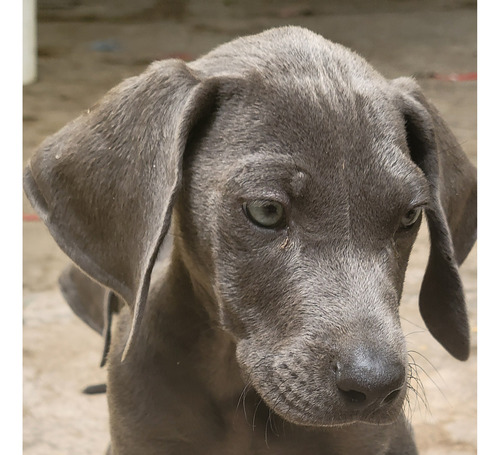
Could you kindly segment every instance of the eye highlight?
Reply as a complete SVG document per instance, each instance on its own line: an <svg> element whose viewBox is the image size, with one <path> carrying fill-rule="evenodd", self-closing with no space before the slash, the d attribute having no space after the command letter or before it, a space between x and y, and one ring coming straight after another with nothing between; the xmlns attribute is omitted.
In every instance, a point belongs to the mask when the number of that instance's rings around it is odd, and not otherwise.
<svg viewBox="0 0 500 455"><path fill-rule="evenodd" d="M400 225L401 229L409 229L420 219L423 209L422 207L416 207L411 209L402 217Z"/></svg>
<svg viewBox="0 0 500 455"><path fill-rule="evenodd" d="M268 229L274 229L282 227L285 225L285 211L283 205L277 201L265 200L253 200L255 201L244 202L242 207L245 214L252 223L260 227Z"/></svg>

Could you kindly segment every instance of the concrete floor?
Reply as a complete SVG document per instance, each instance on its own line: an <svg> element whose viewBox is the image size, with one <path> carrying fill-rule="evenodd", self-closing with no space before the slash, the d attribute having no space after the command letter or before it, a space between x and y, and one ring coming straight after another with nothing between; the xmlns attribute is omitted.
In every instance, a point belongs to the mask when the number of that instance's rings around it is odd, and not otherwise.
<svg viewBox="0 0 500 455"><path fill-rule="evenodd" d="M141 3L128 1L118 8L118 0L105 2L81 1L77 7L68 9L48 9L48 0L39 15L43 20L39 25L39 80L24 89L24 158L26 162L38 143L88 107L123 78L140 73L152 60L176 56L195 57L236 36L260 31L269 27L288 24L302 25L357 51L387 77L417 74L426 95L437 105L472 161L476 162L476 82L447 82L424 77L428 73L467 73L476 71L476 14L474 2L466 1L321 1L311 3L216 1L209 7L201 0L177 3L177 9L157 8L153 1ZM68 261L40 222L24 222L24 453L31 455L54 454L94 454L103 452L108 442L106 396L85 396L79 391L87 385L104 381L105 371L98 369L102 340L73 315L62 299L56 287L57 276ZM472 328L472 356L465 364L452 359L429 335L418 313L417 301L420 282L427 259L428 245L426 233L422 232L414 249L407 277L401 311L410 348L422 354L419 363L425 371L420 374L427 399L414 399L410 413L421 454L471 455L476 453L476 249L472 251L462 269ZM24 213L34 213L29 203L24 200ZM176 1L166 5L174 8Z"/></svg>

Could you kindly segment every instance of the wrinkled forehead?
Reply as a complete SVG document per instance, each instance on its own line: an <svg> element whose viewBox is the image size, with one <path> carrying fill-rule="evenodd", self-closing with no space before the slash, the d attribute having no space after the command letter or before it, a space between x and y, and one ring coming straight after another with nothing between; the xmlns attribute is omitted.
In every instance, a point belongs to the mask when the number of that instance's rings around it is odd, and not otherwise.
<svg viewBox="0 0 500 455"><path fill-rule="evenodd" d="M308 79L285 84L256 82L230 101L234 105L225 113L229 117L226 128L229 149L237 151L239 161L246 161L248 155L255 154L260 162L265 161L268 154L270 163L282 160L290 168L294 168L315 176L317 180L331 183L337 180L340 172L345 180L351 180L359 186L367 179L366 185L373 185L376 176L381 183L399 174L411 163L406 142L406 136L403 116L398 110L388 91L376 84L372 86L355 84L351 81L336 81L328 80L314 81ZM269 166L269 172L277 166Z"/></svg>

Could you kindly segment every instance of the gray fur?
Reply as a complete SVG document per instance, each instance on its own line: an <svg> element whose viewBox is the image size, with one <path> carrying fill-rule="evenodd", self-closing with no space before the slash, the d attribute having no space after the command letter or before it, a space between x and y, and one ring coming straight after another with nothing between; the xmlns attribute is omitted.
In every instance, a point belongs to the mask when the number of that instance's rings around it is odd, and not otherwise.
<svg viewBox="0 0 500 455"><path fill-rule="evenodd" d="M85 321L112 338L108 358L108 394L112 455L151 454L416 454L411 430L402 413L408 370L406 349L398 314L406 266L420 222L403 231L400 221L412 207L424 206L431 235L431 253L421 292L420 306L425 322L438 341L454 356L465 361L469 351L469 327L458 268L475 241L476 171L439 115L411 79L386 80L353 52L302 28L285 27L229 42L190 64L172 60L152 64L144 74L121 83L89 111L41 144L25 173L25 191L60 246L84 273L108 289L115 302L112 309L103 292L77 291L85 281L75 267L61 279L67 297ZM276 200L285 206L286 224L274 230L257 227L245 215L241 205L252 200ZM95 316L96 303L108 302L106 316ZM83 314L79 292L89 296L87 314ZM111 327L111 314L121 308Z"/></svg>

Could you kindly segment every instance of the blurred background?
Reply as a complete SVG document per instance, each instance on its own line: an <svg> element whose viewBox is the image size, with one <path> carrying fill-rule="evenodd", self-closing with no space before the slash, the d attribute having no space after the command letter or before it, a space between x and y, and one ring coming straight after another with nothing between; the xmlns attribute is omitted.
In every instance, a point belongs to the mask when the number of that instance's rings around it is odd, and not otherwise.
<svg viewBox="0 0 500 455"><path fill-rule="evenodd" d="M476 164L476 2L472 0L339 0L294 1L280 0L50 0L24 0L24 40L23 139L25 164L40 142L93 104L111 88L125 78L142 72L151 61L168 58L194 59L222 43L239 36L256 33L271 27L294 24L304 26L359 53L386 77L414 76L451 127L470 159ZM57 277L69 261L56 245L25 198L23 205L24 267L23 323L24 427L24 453L31 455L54 454L103 454L109 441L105 395L88 396L81 393L83 387L105 381L105 371L99 368L102 339L71 313L57 289ZM476 453L476 248L472 251L461 270L468 303L472 330L472 356L465 364L453 359L430 336L418 313L418 291L428 255L427 232L423 229L415 246L407 276L401 310L408 346L419 366L419 378L408 414L414 426L420 453L427 455L471 455Z"/></svg>

